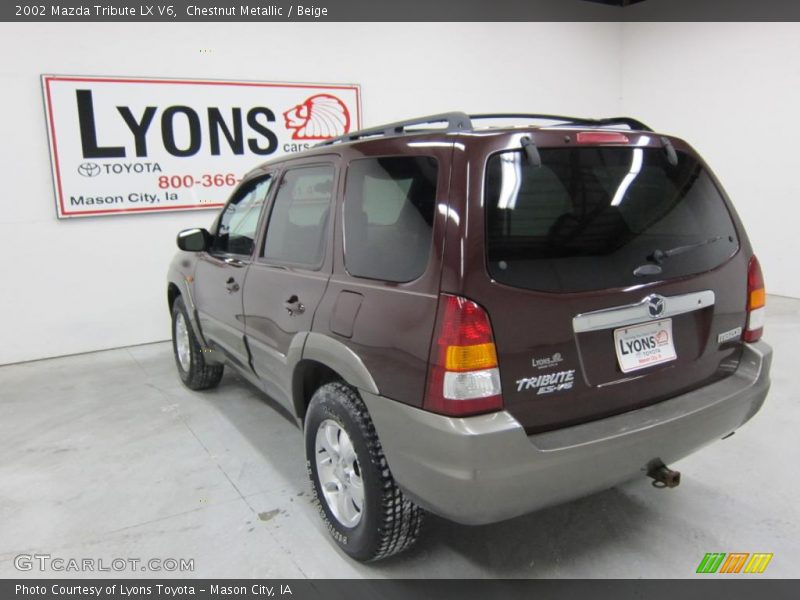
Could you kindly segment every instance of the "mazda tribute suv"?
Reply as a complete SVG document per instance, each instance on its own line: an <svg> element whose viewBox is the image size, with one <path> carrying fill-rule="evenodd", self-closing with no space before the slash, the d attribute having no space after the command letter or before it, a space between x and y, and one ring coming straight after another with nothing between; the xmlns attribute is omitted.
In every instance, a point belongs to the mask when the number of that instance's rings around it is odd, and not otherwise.
<svg viewBox="0 0 800 600"><path fill-rule="evenodd" d="M678 486L680 474L667 466L712 442L729 436L759 410L768 392L771 349L763 340L765 292L761 270L741 222L724 190L702 158L683 140L656 133L633 118L587 119L542 115L472 115L448 113L353 132L259 166L245 176L210 229L191 229L178 234L179 252L170 266L167 291L177 372L193 391L216 386L226 365L289 411L304 434L308 474L319 512L332 537L346 554L366 562L405 550L417 539L425 510L466 525L492 523L602 490L642 475L658 487Z"/></svg>

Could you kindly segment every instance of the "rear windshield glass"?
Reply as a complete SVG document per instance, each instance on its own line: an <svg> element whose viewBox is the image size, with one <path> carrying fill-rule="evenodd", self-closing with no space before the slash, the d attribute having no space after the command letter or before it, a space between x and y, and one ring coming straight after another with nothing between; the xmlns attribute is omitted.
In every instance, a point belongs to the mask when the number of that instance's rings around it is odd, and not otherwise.
<svg viewBox="0 0 800 600"><path fill-rule="evenodd" d="M628 286L703 272L719 266L738 250L738 241L728 209L707 171L693 156L678 152L678 165L671 166L663 149L615 147L541 149L542 166L531 166L519 150L492 155L487 165L486 190L488 268L491 276L503 284L544 291L581 291Z"/></svg>

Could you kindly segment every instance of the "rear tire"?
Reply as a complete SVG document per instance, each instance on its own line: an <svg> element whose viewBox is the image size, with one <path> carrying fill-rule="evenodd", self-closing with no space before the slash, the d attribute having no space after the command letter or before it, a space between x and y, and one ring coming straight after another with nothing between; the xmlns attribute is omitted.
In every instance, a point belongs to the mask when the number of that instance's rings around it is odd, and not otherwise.
<svg viewBox="0 0 800 600"><path fill-rule="evenodd" d="M201 390L213 388L218 385L223 375L224 365L207 363L203 351L193 331L187 310L182 297L178 296L172 306L172 336L173 350L177 369L182 382L189 388L193 390Z"/></svg>
<svg viewBox="0 0 800 600"><path fill-rule="evenodd" d="M308 471L318 509L331 535L342 550L354 559L365 562L382 559L406 550L414 544L418 538L423 517L423 511L406 498L393 479L376 432L366 407L356 391L345 383L335 382L321 386L313 395L305 419L305 440Z"/></svg>

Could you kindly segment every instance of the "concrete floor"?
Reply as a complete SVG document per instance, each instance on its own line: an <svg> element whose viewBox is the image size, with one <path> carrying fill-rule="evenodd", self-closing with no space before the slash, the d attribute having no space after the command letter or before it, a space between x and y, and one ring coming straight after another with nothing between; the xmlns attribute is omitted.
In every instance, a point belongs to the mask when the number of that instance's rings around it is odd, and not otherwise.
<svg viewBox="0 0 800 600"><path fill-rule="evenodd" d="M300 430L271 408L271 402L230 373L217 390L198 394L184 389L175 373L170 344L163 343L0 367L0 577L26 576L13 567L13 557L21 553L45 553L64 558L194 558L196 577L340 578L344 577L691 577L705 552L774 552L765 577L797 577L800 563L800 443L800 373L795 345L800 337L800 301L771 297L766 338L775 348L772 391L762 412L735 436L675 465L684 476L677 490L655 490L645 478L593 496L493 526L464 527L431 516L418 547L400 557L369 566L353 563L334 547L310 503ZM35 577L61 574L31 572Z"/></svg>

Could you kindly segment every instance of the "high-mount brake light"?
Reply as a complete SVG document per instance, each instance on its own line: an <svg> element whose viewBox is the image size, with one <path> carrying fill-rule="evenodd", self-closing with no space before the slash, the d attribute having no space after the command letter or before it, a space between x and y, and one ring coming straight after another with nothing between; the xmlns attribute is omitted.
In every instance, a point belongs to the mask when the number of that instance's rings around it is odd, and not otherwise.
<svg viewBox="0 0 800 600"><path fill-rule="evenodd" d="M629 137L619 132L612 132L592 131L590 132L579 132L576 137L577 143L582 144L629 144Z"/></svg>
<svg viewBox="0 0 800 600"><path fill-rule="evenodd" d="M451 416L467 416L500 410L503 406L497 356L491 325L485 310L471 300L454 295L442 294L440 299L429 369L426 395L424 405L427 410Z"/></svg>
<svg viewBox="0 0 800 600"><path fill-rule="evenodd" d="M748 267L747 296L747 324L743 336L744 342L756 342L762 337L765 320L765 315L766 295L763 274L758 260L754 254L750 260Z"/></svg>

